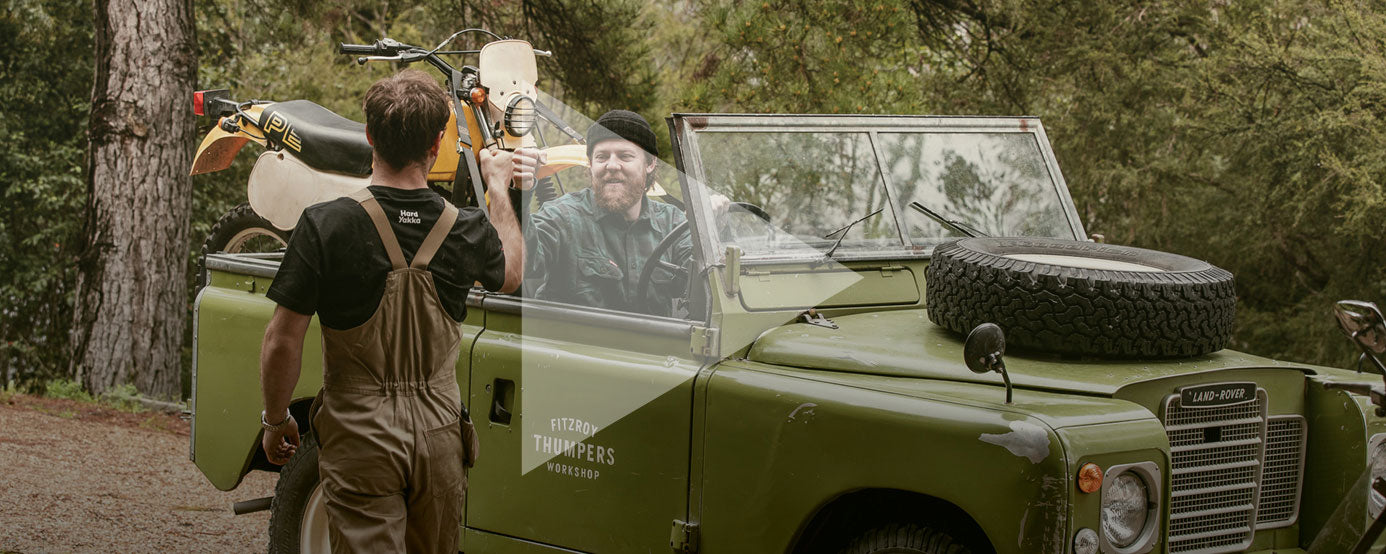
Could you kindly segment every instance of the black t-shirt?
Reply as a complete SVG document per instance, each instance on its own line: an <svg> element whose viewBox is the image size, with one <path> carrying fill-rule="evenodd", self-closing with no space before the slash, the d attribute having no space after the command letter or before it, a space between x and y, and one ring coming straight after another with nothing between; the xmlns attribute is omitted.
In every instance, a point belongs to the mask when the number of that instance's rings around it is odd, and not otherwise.
<svg viewBox="0 0 1386 554"><path fill-rule="evenodd" d="M334 329L349 329L365 323L375 312L383 295L386 276L392 270L389 258L370 217L358 202L345 197L307 207L290 237L284 259L266 296L285 307L304 315L318 314L321 324ZM495 230L478 207L461 208L456 223L427 268L432 274L438 295L450 317L460 322L465 316L467 294L476 281L488 290L498 290L504 282L504 257L501 243ZM368 187L387 216L408 264L442 212L445 200L429 188L407 190L378 186Z"/></svg>

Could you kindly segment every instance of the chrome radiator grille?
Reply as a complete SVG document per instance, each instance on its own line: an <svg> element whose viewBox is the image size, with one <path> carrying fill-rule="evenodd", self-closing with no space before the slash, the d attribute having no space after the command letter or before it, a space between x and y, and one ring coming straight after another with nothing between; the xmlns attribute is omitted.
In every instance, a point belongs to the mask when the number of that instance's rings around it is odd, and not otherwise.
<svg viewBox="0 0 1386 554"><path fill-rule="evenodd" d="M1287 526L1296 522L1300 495L1305 447L1305 420L1299 416L1275 416L1268 419L1267 445L1262 475L1260 497L1257 519L1257 528L1261 529Z"/></svg>
<svg viewBox="0 0 1386 554"><path fill-rule="evenodd" d="M1205 554L1243 550L1251 544L1254 532L1267 433L1266 392L1258 388L1254 401L1226 406L1199 408L1184 408L1179 394L1170 396L1165 403L1164 422L1171 445L1172 469L1169 552L1194 552Z"/></svg>

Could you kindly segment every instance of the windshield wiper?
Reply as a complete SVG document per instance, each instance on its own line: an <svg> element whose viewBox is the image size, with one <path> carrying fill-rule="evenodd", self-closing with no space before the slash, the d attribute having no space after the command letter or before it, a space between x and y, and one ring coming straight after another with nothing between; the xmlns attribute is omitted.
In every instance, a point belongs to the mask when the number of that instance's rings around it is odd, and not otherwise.
<svg viewBox="0 0 1386 554"><path fill-rule="evenodd" d="M965 223L948 219L936 212L926 207L917 201L913 201L908 206L920 212L956 233L964 235L970 238L981 237L988 237L989 235Z"/></svg>
<svg viewBox="0 0 1386 554"><path fill-rule="evenodd" d="M828 263L833 260L833 255L845 238L853 226L882 212L884 208L880 208L873 212L855 220L844 226L823 236L824 240L836 234L841 234L831 248L826 252L822 258L813 263L813 267L817 267Z"/></svg>

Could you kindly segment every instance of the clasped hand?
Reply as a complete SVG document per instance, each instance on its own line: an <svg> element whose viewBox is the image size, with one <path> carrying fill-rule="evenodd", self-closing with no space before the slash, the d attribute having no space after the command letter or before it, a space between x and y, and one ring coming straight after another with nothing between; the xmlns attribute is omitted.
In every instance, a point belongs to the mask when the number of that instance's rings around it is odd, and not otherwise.
<svg viewBox="0 0 1386 554"><path fill-rule="evenodd" d="M492 148L483 150L480 155L480 160L483 176L489 186L501 183L513 183L514 188L529 190L534 186L537 168L547 162L547 154L539 149L526 147L517 149L513 152Z"/></svg>

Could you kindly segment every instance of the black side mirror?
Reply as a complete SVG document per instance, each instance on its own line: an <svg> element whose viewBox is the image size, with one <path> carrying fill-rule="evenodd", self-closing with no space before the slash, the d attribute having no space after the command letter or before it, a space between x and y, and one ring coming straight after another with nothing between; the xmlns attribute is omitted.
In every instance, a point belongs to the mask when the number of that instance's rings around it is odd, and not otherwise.
<svg viewBox="0 0 1386 554"><path fill-rule="evenodd" d="M1003 357L1005 349L1005 338L1004 333L998 325L991 323L983 323L972 330L966 339L964 346L964 360L967 367L975 373L981 374L995 372L1002 374L1006 389L1006 403L1012 403L1012 385L1005 367Z"/></svg>
<svg viewBox="0 0 1386 554"><path fill-rule="evenodd" d="M1379 372L1386 378L1386 366L1375 356L1386 353L1386 321L1374 303L1354 300L1344 300L1336 303L1334 307L1334 314L1342 330L1362 353L1358 363L1358 372L1361 373L1361 365L1366 361L1370 360ZM1386 406L1377 408L1386 414Z"/></svg>
<svg viewBox="0 0 1386 554"><path fill-rule="evenodd" d="M1336 303L1334 313L1342 330L1365 351L1380 355L1386 353L1386 323L1380 311L1374 303L1350 300L1344 300Z"/></svg>

